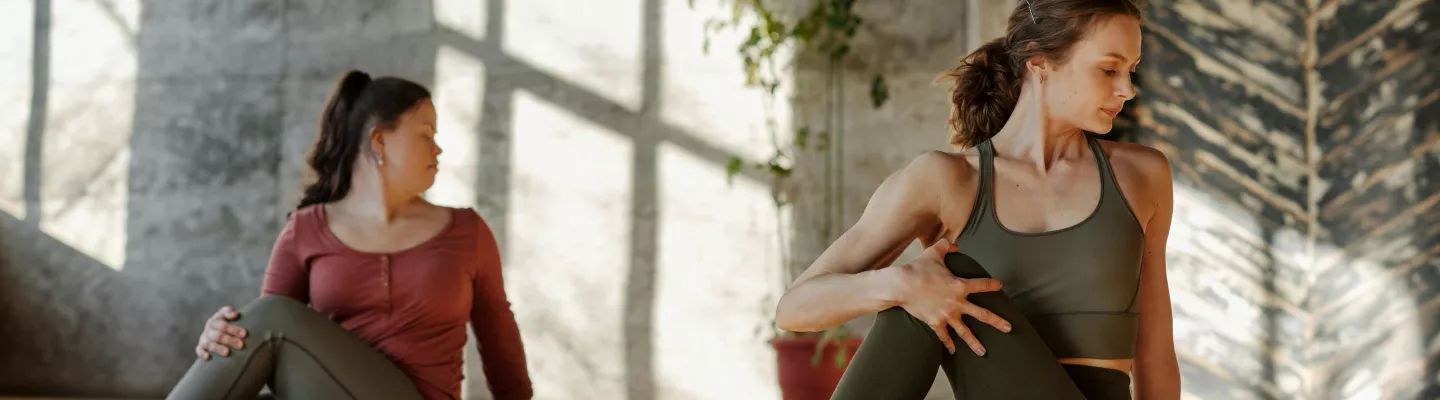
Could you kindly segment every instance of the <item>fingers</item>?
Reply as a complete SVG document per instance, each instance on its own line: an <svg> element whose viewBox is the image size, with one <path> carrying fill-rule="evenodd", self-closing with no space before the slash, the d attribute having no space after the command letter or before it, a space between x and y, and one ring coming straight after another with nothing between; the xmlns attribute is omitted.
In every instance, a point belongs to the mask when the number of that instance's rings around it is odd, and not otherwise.
<svg viewBox="0 0 1440 400"><path fill-rule="evenodd" d="M229 357L232 348L238 350L244 348L243 338L249 334L244 328L231 324L227 322L239 318L238 312L231 306L223 306L207 320L204 331L201 336L200 342L195 349L198 357L203 360L211 360L211 353Z"/></svg>
<svg viewBox="0 0 1440 400"><path fill-rule="evenodd" d="M988 278L976 278L972 279L961 279L966 293L971 293L992 292L1001 290L1002 286L1001 282L999 280Z"/></svg>
<svg viewBox="0 0 1440 400"><path fill-rule="evenodd" d="M214 342L208 342L201 345L206 352L217 354L221 356L228 357L230 354L230 350L229 348Z"/></svg>
<svg viewBox="0 0 1440 400"><path fill-rule="evenodd" d="M236 349L236 350L243 349L244 345L243 340L219 330L207 330L205 336L208 342L226 346Z"/></svg>
<svg viewBox="0 0 1440 400"><path fill-rule="evenodd" d="M220 334L216 342L223 344L237 350L244 349L244 341L237 337L227 334Z"/></svg>
<svg viewBox="0 0 1440 400"><path fill-rule="evenodd" d="M202 336L205 341L221 344L236 349L243 349L244 343L240 338L244 336L244 332L243 328L225 323L224 321L216 320L210 323ZM240 335L235 335L235 331L239 331Z"/></svg>
<svg viewBox="0 0 1440 400"><path fill-rule="evenodd" d="M962 307L963 312L986 324L990 325L1003 332L1009 333L1012 328L1008 322L996 314L988 310L973 303L967 302Z"/></svg>
<svg viewBox="0 0 1440 400"><path fill-rule="evenodd" d="M230 324L223 319L215 318L216 319L211 319L206 322L205 329L207 331L221 331Z"/></svg>
<svg viewBox="0 0 1440 400"><path fill-rule="evenodd" d="M237 325L231 324L223 320L216 319L208 322L206 326L206 332L214 331L219 333L221 335L228 335L237 338L245 338L249 333L243 328Z"/></svg>
<svg viewBox="0 0 1440 400"><path fill-rule="evenodd" d="M237 325L231 324L226 324L224 328L224 333L225 333L236 338L244 338L248 335L245 329Z"/></svg>
<svg viewBox="0 0 1440 400"><path fill-rule="evenodd" d="M221 308L220 311L221 315L227 320L236 320L239 316L238 312L232 307L227 305Z"/></svg>
<svg viewBox="0 0 1440 400"><path fill-rule="evenodd" d="M959 336L976 355L981 356L985 355L985 350L973 333L962 323L961 323L959 318L951 318L949 321L949 326L955 330Z"/></svg>
<svg viewBox="0 0 1440 400"><path fill-rule="evenodd" d="M233 320L238 318L238 313L235 309L229 306L222 307L208 319L213 320L223 320L228 321Z"/></svg>
<svg viewBox="0 0 1440 400"><path fill-rule="evenodd" d="M937 242L929 248L927 250L931 252L936 256L942 258L946 254L956 252L958 251L958 246L951 242L942 240Z"/></svg>
<svg viewBox="0 0 1440 400"><path fill-rule="evenodd" d="M949 354L955 354L955 346L947 331L945 323L932 323L930 326L947 350Z"/></svg>

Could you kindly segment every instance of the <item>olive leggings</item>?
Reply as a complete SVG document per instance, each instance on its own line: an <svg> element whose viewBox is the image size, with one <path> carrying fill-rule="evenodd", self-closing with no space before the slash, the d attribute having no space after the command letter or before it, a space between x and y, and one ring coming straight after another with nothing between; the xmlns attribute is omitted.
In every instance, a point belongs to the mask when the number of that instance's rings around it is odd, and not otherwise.
<svg viewBox="0 0 1440 400"><path fill-rule="evenodd" d="M227 358L215 354L208 360L198 359L170 393L169 399L199 400L220 399L254 399L267 383L278 399L422 399L412 381L386 357L328 318L297 301L283 296L262 296L241 309L235 324L247 330L243 349L232 350Z"/></svg>
<svg viewBox="0 0 1440 400"><path fill-rule="evenodd" d="M943 367L956 399L973 400L1000 399L1077 399L1106 400L1131 398L1129 375L1118 370L1096 367L1060 364L1026 318L1005 293L996 291L969 295L968 300L995 313L1011 323L1012 332L1004 333L967 315L961 319L986 349L986 356L978 356L968 349L953 329L948 330L958 347L954 355L949 354L929 326L898 307L880 312L872 329L865 338L839 383L831 400L887 399L908 400L924 398L932 384L937 367ZM946 264L956 276L964 278L990 278L989 274L975 261L966 256L952 253L946 256Z"/></svg>

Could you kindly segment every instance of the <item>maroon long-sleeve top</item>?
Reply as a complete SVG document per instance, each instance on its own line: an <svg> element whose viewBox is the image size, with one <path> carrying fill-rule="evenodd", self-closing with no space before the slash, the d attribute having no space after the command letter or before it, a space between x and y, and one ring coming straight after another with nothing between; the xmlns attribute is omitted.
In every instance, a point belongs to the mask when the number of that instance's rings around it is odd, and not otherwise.
<svg viewBox="0 0 1440 400"><path fill-rule="evenodd" d="M361 252L344 245L327 226L323 206L315 204L292 213L273 250L262 290L263 294L288 296L309 304L387 356L409 376L426 399L458 399L461 392L466 322L472 323L489 385L496 400L529 399L532 395L521 339L503 287L499 251L492 232L480 216L470 209L450 209L452 218L440 234L412 248L390 253Z"/></svg>

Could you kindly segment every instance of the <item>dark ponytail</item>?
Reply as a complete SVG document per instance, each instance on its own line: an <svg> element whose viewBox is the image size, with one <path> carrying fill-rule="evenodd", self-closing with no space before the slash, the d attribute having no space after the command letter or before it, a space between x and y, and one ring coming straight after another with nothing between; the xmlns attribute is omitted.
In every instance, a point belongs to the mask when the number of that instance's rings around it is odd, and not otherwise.
<svg viewBox="0 0 1440 400"><path fill-rule="evenodd" d="M1006 46L1005 39L1001 38L985 44L962 60L960 65L939 79L954 81L951 93L952 110L949 123L951 129L949 143L955 146L972 147L988 139L1001 129L1016 106L1023 81L1019 63L1014 60Z"/></svg>
<svg viewBox="0 0 1440 400"><path fill-rule="evenodd" d="M429 91L418 84L401 78L387 77L372 80L369 74L355 70L346 73L338 82L321 116L318 138L310 153L308 163L316 181L304 188L304 195L297 208L340 200L349 192L352 173L357 159L369 141L370 130L393 128L400 116L431 96Z"/></svg>
<svg viewBox="0 0 1440 400"><path fill-rule="evenodd" d="M962 59L961 65L939 77L936 81L953 81L951 92L952 111L949 120L950 132L949 143L954 146L973 147L988 140L1002 128L1015 109L1026 74L1025 61L1040 55L1057 65L1067 62L1071 47L1082 38L1097 17L1116 15L1131 16L1144 23L1141 11L1144 6L1142 0L1026 0L1019 2L1009 17L1006 36L987 43Z"/></svg>

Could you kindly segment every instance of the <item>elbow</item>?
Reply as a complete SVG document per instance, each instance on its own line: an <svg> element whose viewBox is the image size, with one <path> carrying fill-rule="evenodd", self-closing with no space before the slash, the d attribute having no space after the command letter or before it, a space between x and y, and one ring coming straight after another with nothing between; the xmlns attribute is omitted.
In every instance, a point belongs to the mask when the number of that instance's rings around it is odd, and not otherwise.
<svg viewBox="0 0 1440 400"><path fill-rule="evenodd" d="M789 299L789 296L782 296L776 307L775 316L775 325L777 329L785 331L796 332L813 332L818 331L804 322L803 318L798 314L802 313L794 303L793 299Z"/></svg>
<svg viewBox="0 0 1440 400"><path fill-rule="evenodd" d="M787 307L783 297L775 309L775 318L774 322L777 329L784 331L797 331L798 326L797 325L792 311Z"/></svg>

